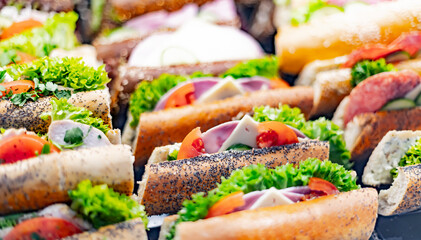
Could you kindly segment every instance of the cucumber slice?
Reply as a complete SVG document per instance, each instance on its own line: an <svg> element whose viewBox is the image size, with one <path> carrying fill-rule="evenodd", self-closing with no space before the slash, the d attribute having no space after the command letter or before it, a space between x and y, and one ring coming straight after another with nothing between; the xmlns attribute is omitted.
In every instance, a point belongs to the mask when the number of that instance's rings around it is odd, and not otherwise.
<svg viewBox="0 0 421 240"><path fill-rule="evenodd" d="M311 21L315 19L322 18L331 15L341 13L344 11L339 7L330 5L321 8L317 10L312 13L310 18L309 21Z"/></svg>
<svg viewBox="0 0 421 240"><path fill-rule="evenodd" d="M247 145L241 144L235 144L231 146L226 150L242 151L249 150L253 148Z"/></svg>
<svg viewBox="0 0 421 240"><path fill-rule="evenodd" d="M401 98L399 99L397 99L390 101L384 105L381 109L382 110L395 110L406 109L416 107L416 106L415 102L409 99Z"/></svg>
<svg viewBox="0 0 421 240"><path fill-rule="evenodd" d="M417 106L421 106L421 93L416 97L415 102Z"/></svg>

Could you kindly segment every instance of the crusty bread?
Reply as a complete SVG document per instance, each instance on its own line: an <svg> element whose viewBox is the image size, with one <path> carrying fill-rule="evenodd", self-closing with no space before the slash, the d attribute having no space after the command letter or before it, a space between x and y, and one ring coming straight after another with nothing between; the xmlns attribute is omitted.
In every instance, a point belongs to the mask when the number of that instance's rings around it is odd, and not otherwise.
<svg viewBox="0 0 421 240"><path fill-rule="evenodd" d="M373 150L385 135L392 130L421 130L421 121L417 121L421 118L421 107L415 107L417 108L410 109L387 111L382 111L374 113L367 113L356 116L352 121L348 123L344 133L344 137L347 147L351 152L351 158L355 161L365 161L369 157Z"/></svg>
<svg viewBox="0 0 421 240"><path fill-rule="evenodd" d="M194 105L148 113L141 114L138 127L138 131L134 147L134 153L136 160L135 165L140 166L145 165L150 155L155 147L167 145L182 141L189 132L196 127L200 127L203 132L219 124L229 121L242 114L251 113L254 107L265 106L277 107L281 103L290 105L292 107L299 107L307 117L313 105L313 90L308 87L296 87L287 89L277 89L264 91L260 91L206 104Z"/></svg>
<svg viewBox="0 0 421 240"><path fill-rule="evenodd" d="M110 146L68 151L43 155L11 164L0 165L0 179L2 184L0 184L0 215L5 214L30 210L36 210L45 207L54 203L65 202L69 200L68 191L76 188L77 184L82 180L89 179L95 184L100 184L105 183L118 192L123 193L128 195L132 194L134 185L133 158L129 146L121 145L110 145Z"/></svg>
<svg viewBox="0 0 421 240"><path fill-rule="evenodd" d="M199 192L208 191L216 187L222 176L227 178L233 170L254 164L263 164L271 168L288 163L294 164L312 157L324 160L328 159L329 153L329 146L328 142L322 142L315 140L300 143L261 149L255 149L244 151L227 151L219 153L202 155L194 158L174 161L167 161L155 164L147 164L142 182L138 183L140 185L138 194L142 199L146 212L150 215L154 215L166 213L174 213L182 207L182 203L185 199L189 199L192 194ZM158 156L153 155L161 160L166 160L165 153Z"/></svg>
<svg viewBox="0 0 421 240"><path fill-rule="evenodd" d="M211 218L194 222L183 222L178 224L176 228L176 234L174 240L189 240L224 239L228 240L235 239L343 239L369 239L373 231L376 222L378 202L377 199L377 190L369 188L365 188L328 196L327 196L308 201L301 202L289 205L284 205L253 210L242 211L218 217ZM165 240L166 231L160 234L160 240Z"/></svg>
<svg viewBox="0 0 421 240"><path fill-rule="evenodd" d="M393 180L390 171L394 168L398 167L399 161L405 154L412 145L414 145L417 140L421 138L421 131L389 131L382 139L377 146L373 151L370 157L364 170L364 173L362 177L362 180L365 185L376 186L383 184L391 184Z"/></svg>
<svg viewBox="0 0 421 240"><path fill-rule="evenodd" d="M387 2L369 6L362 10L353 13L341 14L337 14L319 19L297 27L284 27L278 31L275 42L277 53L280 59L280 64L281 71L290 74L298 74L306 64L316 60L320 60L329 59L347 54L353 50L370 43L390 43L405 32L421 29L419 14L421 10L421 2L410 0Z"/></svg>
<svg viewBox="0 0 421 240"><path fill-rule="evenodd" d="M312 86L316 81L316 77L319 73L331 70L338 69L342 64L346 62L347 58L347 54L346 56L342 56L331 59L323 60L316 60L306 65L305 66L299 75L296 81L295 80L295 85L302 86Z"/></svg>
<svg viewBox="0 0 421 240"><path fill-rule="evenodd" d="M379 194L379 214L382 215L387 216L405 213L421 208L421 196L420 192L421 186L421 164L417 165L402 167L398 167L398 175L393 184L389 189L385 190L381 190Z"/></svg>
<svg viewBox="0 0 421 240"><path fill-rule="evenodd" d="M95 231L91 232L86 232L68 237L67 237L62 240L106 240L104 239L111 240L117 240L124 239L131 240L129 239L136 240L147 240L147 234L145 230L144 224L140 218L135 218L137 219L130 220L123 222L103 227L102 227Z"/></svg>
<svg viewBox="0 0 421 240"><path fill-rule="evenodd" d="M75 5L75 1L71 0L15 0L11 1L5 0L7 1L0 1L0 8L4 8L3 7L8 5L23 6L31 5L31 7L38 9L42 11L51 12L56 12L71 11L74 9Z"/></svg>
<svg viewBox="0 0 421 240"><path fill-rule="evenodd" d="M10 100L0 100L0 127L5 128L26 128L27 130L39 133L47 133L50 122L42 120L39 116L44 112L52 110L50 102L53 97L43 97L34 102L32 101L27 101L23 107L16 106ZM103 90L99 90L87 92L81 92L73 94L69 99L69 103L86 108L93 112L93 116L99 117L107 124L111 127L110 102L110 95L107 88Z"/></svg>

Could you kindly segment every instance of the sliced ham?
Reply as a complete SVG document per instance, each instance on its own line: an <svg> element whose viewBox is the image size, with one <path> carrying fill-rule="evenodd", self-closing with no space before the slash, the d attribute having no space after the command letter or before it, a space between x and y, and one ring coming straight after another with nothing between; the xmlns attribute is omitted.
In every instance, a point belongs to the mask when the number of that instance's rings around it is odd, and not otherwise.
<svg viewBox="0 0 421 240"><path fill-rule="evenodd" d="M411 70L404 70L397 72L386 72L375 75L368 78L354 88L349 96L349 102L345 108L344 119L344 123L345 125L357 115L367 113L376 112L389 101L394 99L403 97L421 83L421 78L417 73Z"/></svg>
<svg viewBox="0 0 421 240"><path fill-rule="evenodd" d="M210 129L204 133L202 135L202 139L204 143L206 152L209 153L214 153L218 152L221 147L225 141L226 141L237 126L238 125L240 121L233 121L225 123L224 123L215 127Z"/></svg>

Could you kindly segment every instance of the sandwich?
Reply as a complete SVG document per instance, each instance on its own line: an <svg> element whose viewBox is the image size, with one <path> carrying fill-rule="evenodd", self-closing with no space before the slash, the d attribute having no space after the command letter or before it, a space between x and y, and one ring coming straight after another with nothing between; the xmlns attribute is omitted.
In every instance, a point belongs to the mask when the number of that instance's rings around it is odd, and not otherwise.
<svg viewBox="0 0 421 240"><path fill-rule="evenodd" d="M241 238L254 239L274 238L279 239L306 238L337 239L369 239L374 229L377 216L377 193L375 189L366 188L362 190L355 182L355 178L351 172L336 164L311 158L300 163L296 166L289 164L270 169L260 165L252 165L233 172L229 178L223 178L220 184L214 189L205 193L199 193L192 196L192 200L186 200L183 204L183 209L175 216L167 217L161 229L160 239L237 239Z"/></svg>
<svg viewBox="0 0 421 240"><path fill-rule="evenodd" d="M94 117L100 117L105 123L111 127L110 104L110 96L105 85L109 80L103 66L96 68L88 66L79 58L53 58L45 57L29 63L12 65L0 72L0 127L7 128L22 128L39 133L46 133L50 122L42 120L39 116L44 112L51 110L50 100L54 98L60 99L64 98L68 99L69 103L86 108L94 113Z"/></svg>
<svg viewBox="0 0 421 240"><path fill-rule="evenodd" d="M396 1L386 2L364 7L355 12L335 14L297 27L283 27L278 33L275 40L276 52L280 59L281 71L287 74L296 75L302 70L305 65L316 60L324 60L344 55L349 54L354 50L368 44L376 44L374 43L388 44L399 37L403 32L420 31L418 13L421 9L421 3L416 1L406 0L402 1Z"/></svg>
<svg viewBox="0 0 421 240"><path fill-rule="evenodd" d="M379 194L379 214L385 216L407 213L421 208L421 199L419 195L420 174L421 168L420 162L421 150L421 131L389 131L382 139L373 152L364 170L362 180L364 184L372 186L389 186L388 188L384 187Z"/></svg>

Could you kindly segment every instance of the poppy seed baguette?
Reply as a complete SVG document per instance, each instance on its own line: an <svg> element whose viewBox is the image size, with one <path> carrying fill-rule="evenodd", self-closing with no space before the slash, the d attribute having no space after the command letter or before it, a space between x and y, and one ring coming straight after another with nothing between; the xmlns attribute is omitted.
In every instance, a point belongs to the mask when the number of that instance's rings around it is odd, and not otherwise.
<svg viewBox="0 0 421 240"><path fill-rule="evenodd" d="M110 145L108 146L77 150L66 151L44 155L10 164L0 165L0 215L18 212L41 209L54 203L66 202L70 200L68 195L68 191L76 188L79 182L86 179L90 179L93 184L107 184L116 191L124 194L131 195L133 190L134 184L133 159L129 146L123 145Z"/></svg>
<svg viewBox="0 0 421 240"><path fill-rule="evenodd" d="M226 151L218 153L202 155L194 158L172 161L166 161L166 154L152 155L152 157L159 157L159 160L150 160L159 163L147 165L138 192L146 211L150 215L155 215L165 213L174 213L182 208L182 203L185 199L189 199L192 194L199 192L205 192L215 188L217 183L221 181L221 177L228 177L233 170L254 164L263 164L267 167L274 168L277 166L289 163L296 164L309 158L318 158L324 160L328 159L329 153L329 143L315 140L311 140L300 143L280 146L260 149L255 149L243 151ZM162 152L162 148L156 150Z"/></svg>
<svg viewBox="0 0 421 240"><path fill-rule="evenodd" d="M181 142L188 133L196 127L200 127L203 132L222 123L230 121L241 114L252 113L254 107L265 106L278 107L280 103L300 108L304 115L308 116L313 104L313 90L309 87L294 87L286 89L278 89L259 91L218 101L212 103L192 105L183 107L146 113L141 114L134 144L135 166L141 166L145 165L155 147L173 144L177 142Z"/></svg>
<svg viewBox="0 0 421 240"><path fill-rule="evenodd" d="M5 128L26 128L27 130L39 133L47 133L50 122L42 120L39 116L43 113L51 110L51 106L50 102L53 97L43 97L35 101L29 101L25 103L23 107L19 107L8 100L0 100L0 127ZM111 127L110 102L110 95L107 88L103 90L98 90L86 92L81 92L73 94L69 99L68 102L76 106L83 107L93 112L93 117L100 117L105 123Z"/></svg>
<svg viewBox="0 0 421 240"><path fill-rule="evenodd" d="M370 188L365 188L348 192L344 192L334 195L326 196L311 200L287 205L283 205L252 210L246 210L212 218L199 220L194 222L182 222L177 225L174 240L198 240L223 239L227 240L242 239L320 239L328 240L332 239L369 239L373 231L376 222L378 202L377 199L377 190ZM165 226L170 225L174 217L170 215L169 220L164 221ZM166 232L161 232L159 240L165 240ZM162 229L168 229L168 226Z"/></svg>

